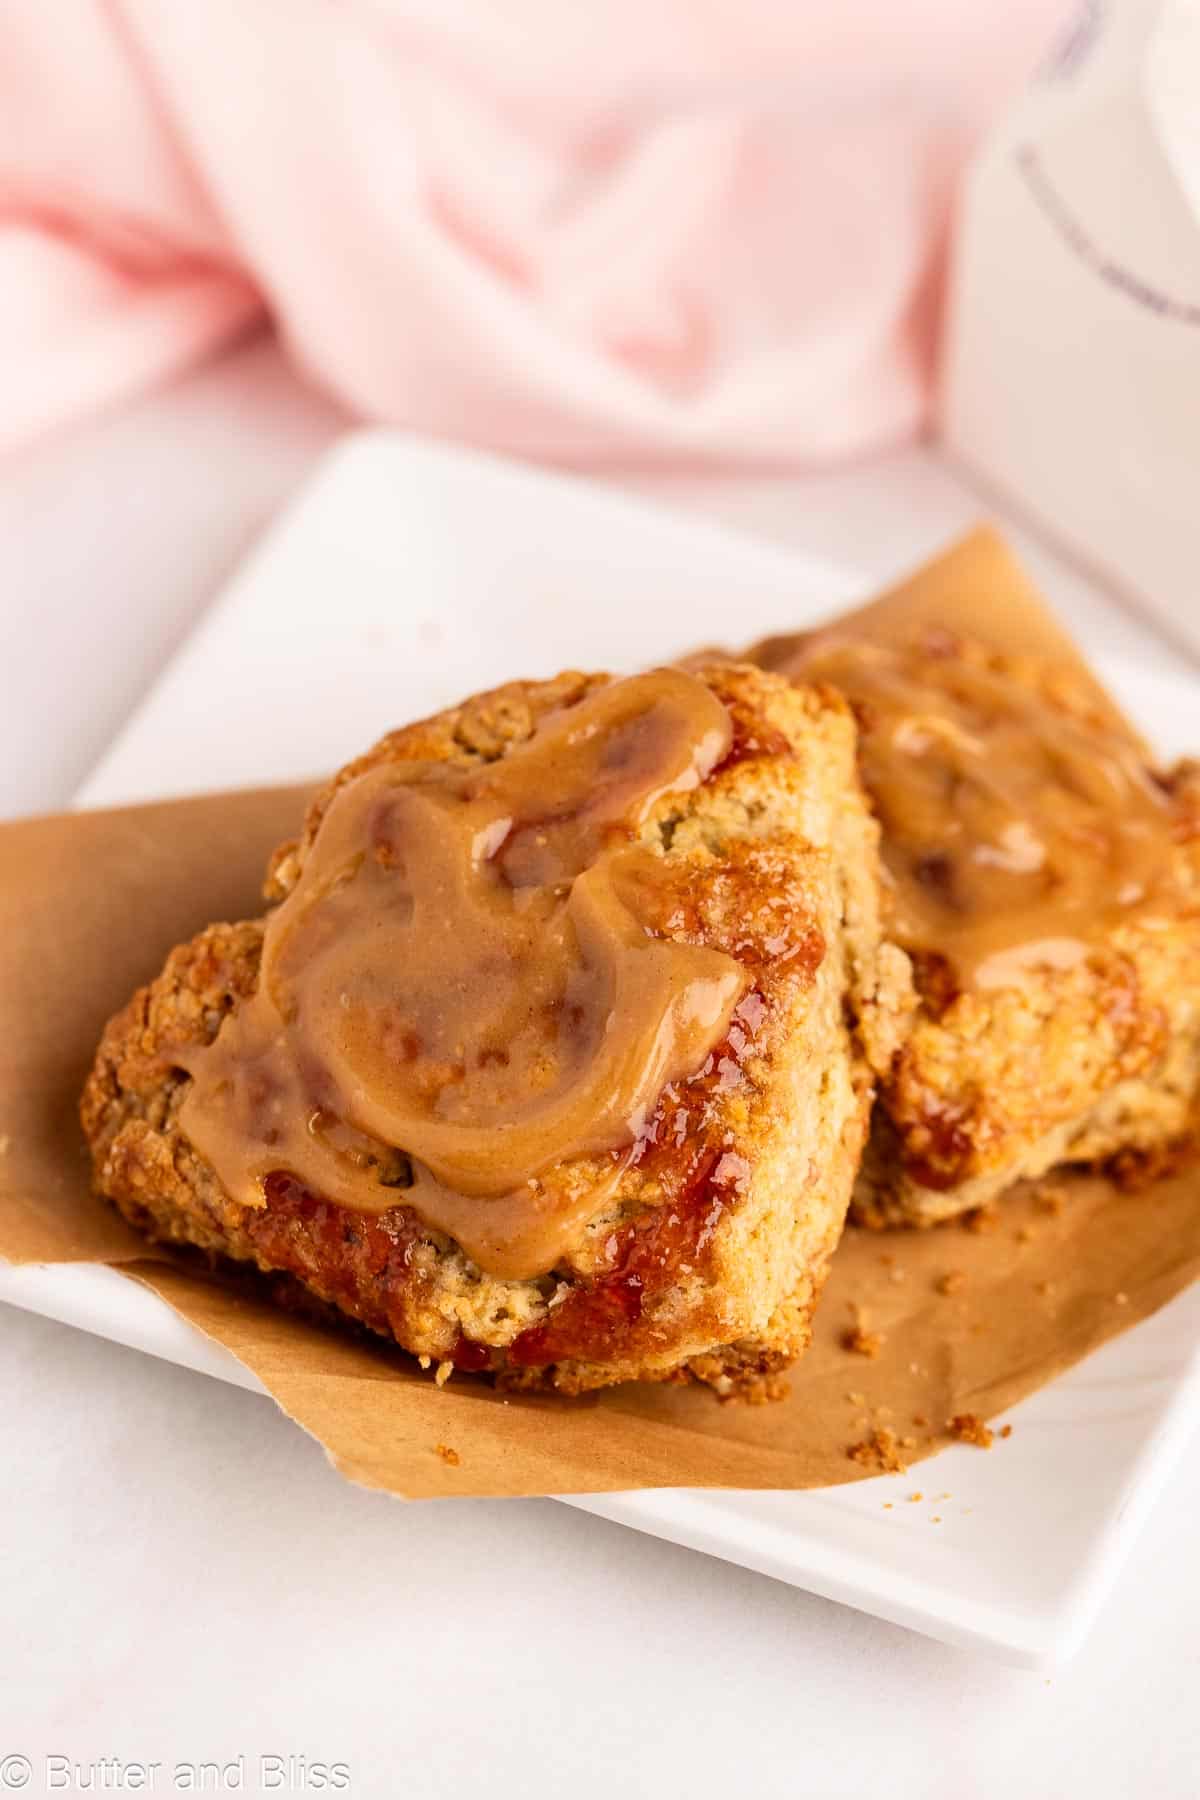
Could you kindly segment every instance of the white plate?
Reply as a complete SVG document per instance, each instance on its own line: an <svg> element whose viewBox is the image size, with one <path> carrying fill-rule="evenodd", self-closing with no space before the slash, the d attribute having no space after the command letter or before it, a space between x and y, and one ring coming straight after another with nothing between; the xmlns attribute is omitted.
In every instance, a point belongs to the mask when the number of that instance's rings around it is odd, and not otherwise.
<svg viewBox="0 0 1200 1800"><path fill-rule="evenodd" d="M298 503L205 618L79 795L91 806L323 772L386 728L509 675L548 673L563 665L630 667L705 641L733 642L819 617L860 590L854 577L567 479L373 432L351 439L328 459ZM572 1499L569 1503L733 1561L958 1644L984 1646L1027 1664L1060 1660L1076 1647L1200 1410L1200 1290L1190 1292L1016 1409L1014 1436L992 1455L954 1447L906 1477L805 1494L661 1491ZM243 1386L258 1386L240 1365L146 1293L107 1270L75 1267L0 1271L0 1297ZM1110 679L1166 753L1184 748L1195 712L1196 684L1109 669ZM916 1484L932 1501L903 1504Z"/></svg>

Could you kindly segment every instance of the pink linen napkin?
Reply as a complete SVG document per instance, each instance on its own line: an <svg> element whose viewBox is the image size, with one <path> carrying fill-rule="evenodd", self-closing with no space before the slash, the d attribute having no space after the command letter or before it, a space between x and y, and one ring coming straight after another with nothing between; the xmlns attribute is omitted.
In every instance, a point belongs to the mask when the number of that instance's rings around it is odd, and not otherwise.
<svg viewBox="0 0 1200 1800"><path fill-rule="evenodd" d="M924 419L936 327L937 279L953 184L976 137L1044 50L1067 0L1012 0L1003 9L932 0L298 0L0 0L0 450L181 369L265 310L304 369L360 415L530 456L575 463L780 468L827 460L910 434Z"/></svg>

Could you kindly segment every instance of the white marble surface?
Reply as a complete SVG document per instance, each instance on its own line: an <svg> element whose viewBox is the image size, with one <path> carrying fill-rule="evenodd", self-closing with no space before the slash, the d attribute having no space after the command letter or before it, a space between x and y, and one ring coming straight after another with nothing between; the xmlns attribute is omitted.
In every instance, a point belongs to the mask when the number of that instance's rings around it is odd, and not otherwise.
<svg viewBox="0 0 1200 1800"><path fill-rule="evenodd" d="M544 1502L404 1505L352 1489L329 1471L319 1450L263 1400L30 1316L0 1308L0 1405L6 1466L0 1509L5 1554L0 1662L0 1792L14 1754L32 1760L31 1794L43 1791L47 1756L160 1761L154 1792L170 1793L175 1762L245 1758L241 1791L314 1792L316 1784L264 1785L261 1755L348 1764L352 1793L370 1796L640 1792L851 1797L1194 1796L1200 1767L1200 1657L1196 1629L1200 1442L1184 1458L1079 1660L1050 1679L997 1667L718 1563ZM61 805L257 530L341 426L333 412L290 380L269 345L252 344L168 393L0 470L0 815ZM792 482L634 484L885 578L986 510L930 453L909 451L864 468ZM1146 666L1171 667L1176 653L1036 548L1030 558L1067 617L1087 620L1093 641Z"/></svg>

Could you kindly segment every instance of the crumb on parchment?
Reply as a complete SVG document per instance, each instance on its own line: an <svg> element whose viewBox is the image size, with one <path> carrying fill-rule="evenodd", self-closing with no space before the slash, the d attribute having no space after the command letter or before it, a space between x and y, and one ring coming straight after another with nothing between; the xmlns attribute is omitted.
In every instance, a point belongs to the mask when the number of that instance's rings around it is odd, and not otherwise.
<svg viewBox="0 0 1200 1800"><path fill-rule="evenodd" d="M938 1292L945 1296L951 1296L959 1292L966 1286L968 1278L965 1270L955 1268L946 1272L939 1277L935 1284Z"/></svg>
<svg viewBox="0 0 1200 1800"><path fill-rule="evenodd" d="M441 1458L443 1462L452 1467L458 1467L461 1461L459 1454L454 1448L440 1442L436 1447L436 1454Z"/></svg>
<svg viewBox="0 0 1200 1800"><path fill-rule="evenodd" d="M982 1206L968 1210L962 1217L963 1228L974 1234L991 1233L997 1226L999 1219L998 1210L992 1207Z"/></svg>
<svg viewBox="0 0 1200 1800"><path fill-rule="evenodd" d="M846 1455L861 1466L878 1472L893 1473L903 1472L907 1466L900 1453L900 1447L895 1433L889 1427L878 1427L865 1439L849 1447Z"/></svg>
<svg viewBox="0 0 1200 1800"><path fill-rule="evenodd" d="M789 1397L791 1390L790 1382L784 1377L776 1374L745 1376L727 1392L718 1394L717 1398L722 1406L743 1405L754 1407L781 1402Z"/></svg>
<svg viewBox="0 0 1200 1800"><path fill-rule="evenodd" d="M845 1332L842 1338L842 1347L848 1351L873 1359L878 1357L885 1341L881 1333L869 1331L861 1321Z"/></svg>
<svg viewBox="0 0 1200 1800"><path fill-rule="evenodd" d="M990 1427L975 1414L969 1412L956 1415L948 1422L947 1428L955 1438L962 1442L972 1444L983 1449L988 1449L992 1446L994 1434Z"/></svg>

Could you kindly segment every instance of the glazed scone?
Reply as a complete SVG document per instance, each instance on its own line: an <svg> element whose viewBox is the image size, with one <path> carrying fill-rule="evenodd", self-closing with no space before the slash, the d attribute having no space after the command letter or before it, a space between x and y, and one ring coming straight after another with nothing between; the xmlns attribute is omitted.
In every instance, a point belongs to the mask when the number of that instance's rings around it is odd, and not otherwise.
<svg viewBox="0 0 1200 1800"><path fill-rule="evenodd" d="M1200 827L1194 770L1158 771L1135 733L1078 669L994 648L927 620L887 641L838 628L759 646L754 659L803 681L831 681L848 695L860 729L860 770L882 825L895 937L912 958L920 1003L913 1027L883 1083L856 1195L854 1214L867 1224L930 1223L988 1204L1019 1179L1040 1177L1057 1164L1160 1157L1191 1133L1200 1072Z"/></svg>
<svg viewBox="0 0 1200 1800"><path fill-rule="evenodd" d="M685 677L725 722L726 738L713 765L651 797L623 836L642 858L635 901L643 937L670 960L674 945L703 971L735 971L719 1035L695 1067L675 1068L625 1139L543 1168L529 1186L551 1235L505 1243L488 1227L490 1201L421 1187L412 1143L358 1138L356 1181L375 1184L360 1206L324 1192L285 1156L248 1186L223 1161L224 1181L193 1140L202 1121L218 1161L230 1144L204 1117L205 1094L224 1091L210 1068L263 1005L263 942L321 865L342 810L373 781L419 787L434 775L480 792L489 780L514 779L545 739L620 703L628 684L571 673L546 682L513 684L390 735L340 772L312 804L300 840L275 854L266 891L276 907L261 920L215 925L172 953L162 974L109 1023L81 1103L98 1191L145 1233L296 1278L314 1296L439 1367L493 1372L504 1383L576 1392L630 1379L700 1379L726 1395L789 1364L808 1344L811 1316L842 1226L866 1135L874 1070L889 1066L911 1001L905 957L881 940L876 826L857 782L853 717L837 695L728 665ZM546 836L535 832L517 852L544 858ZM307 1154L286 1123L278 1142Z"/></svg>

